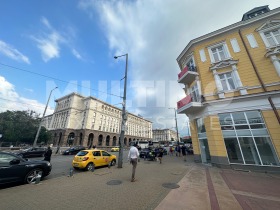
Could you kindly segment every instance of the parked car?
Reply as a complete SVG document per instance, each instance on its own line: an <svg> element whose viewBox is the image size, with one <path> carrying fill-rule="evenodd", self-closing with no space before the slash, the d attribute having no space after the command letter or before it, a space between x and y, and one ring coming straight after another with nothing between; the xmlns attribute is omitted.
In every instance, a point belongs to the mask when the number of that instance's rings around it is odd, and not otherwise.
<svg viewBox="0 0 280 210"><path fill-rule="evenodd" d="M156 156L155 158L155 151L151 148L145 148L141 150L139 155L141 159L142 158L150 160L155 160Z"/></svg>
<svg viewBox="0 0 280 210"><path fill-rule="evenodd" d="M30 184L31 183L35 183L37 175L40 174L42 175L42 178L46 176L51 172L52 166L48 161L38 160L28 160L9 152L0 152L0 184L4 184L16 182L22 182Z"/></svg>
<svg viewBox="0 0 280 210"><path fill-rule="evenodd" d="M30 148L29 148L17 151L18 152L13 152L17 155L23 158L40 157L44 157L44 155L46 152L46 148L41 147L35 148L36 147L32 147Z"/></svg>
<svg viewBox="0 0 280 210"><path fill-rule="evenodd" d="M63 155L74 155L75 154L76 155L79 151L87 149L83 146L73 146L75 147L70 147L70 148L62 152Z"/></svg>
<svg viewBox="0 0 280 210"><path fill-rule="evenodd" d="M112 149L111 147L111 152L118 152L119 151L119 147L113 147Z"/></svg>
<svg viewBox="0 0 280 210"><path fill-rule="evenodd" d="M103 150L95 149L93 150L83 150L77 153L72 162L72 166L76 169L84 169L89 171L95 168L95 167L104 166L108 165L113 166L116 164L116 155L113 155Z"/></svg>

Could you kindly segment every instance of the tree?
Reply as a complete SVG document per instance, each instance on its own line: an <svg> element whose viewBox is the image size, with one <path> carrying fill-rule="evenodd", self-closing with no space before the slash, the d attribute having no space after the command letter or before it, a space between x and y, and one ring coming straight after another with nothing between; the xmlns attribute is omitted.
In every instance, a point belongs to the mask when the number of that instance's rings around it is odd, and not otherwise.
<svg viewBox="0 0 280 210"><path fill-rule="evenodd" d="M34 140L39 124L41 120L40 115L34 111L33 111L27 110L29 111L8 111L0 113L0 132L2 135L1 141L6 142L10 142L15 145L19 143L25 143L32 144ZM51 137L48 131L44 128L42 128L39 137L40 141L42 141L46 143L50 140Z"/></svg>

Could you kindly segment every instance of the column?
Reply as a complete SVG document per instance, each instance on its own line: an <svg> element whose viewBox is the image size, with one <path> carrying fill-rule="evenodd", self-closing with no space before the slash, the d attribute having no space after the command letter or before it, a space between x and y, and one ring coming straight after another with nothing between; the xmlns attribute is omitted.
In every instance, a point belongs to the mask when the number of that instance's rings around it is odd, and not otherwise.
<svg viewBox="0 0 280 210"><path fill-rule="evenodd" d="M279 57L278 59L276 55L272 55L270 58L278 74L279 77L280 75L280 62Z"/></svg>
<svg viewBox="0 0 280 210"><path fill-rule="evenodd" d="M220 79L218 75L216 70L213 70L213 71L215 82L218 90L217 94L218 93L219 98L225 98L221 82L220 83Z"/></svg>
<svg viewBox="0 0 280 210"><path fill-rule="evenodd" d="M235 82L237 86L237 89L239 89L241 95L246 95L247 93L247 91L243 85L239 76L239 73L238 73L236 65L233 65L232 67L233 73L234 79L235 77Z"/></svg>

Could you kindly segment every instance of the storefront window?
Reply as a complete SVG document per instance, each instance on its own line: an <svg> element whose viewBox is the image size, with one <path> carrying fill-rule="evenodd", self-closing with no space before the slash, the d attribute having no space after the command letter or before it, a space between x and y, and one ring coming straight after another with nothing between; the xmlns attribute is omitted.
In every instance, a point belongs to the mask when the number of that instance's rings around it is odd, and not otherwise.
<svg viewBox="0 0 280 210"><path fill-rule="evenodd" d="M275 161L277 158L277 156L274 150L272 150L273 146L272 146L269 138L267 137L255 137L255 141L260 154L262 158L263 164L266 165L277 165L276 161Z"/></svg>
<svg viewBox="0 0 280 210"><path fill-rule="evenodd" d="M248 164L263 165L279 165L279 161L272 143L263 119L261 113L258 111L250 111L246 112L239 112L231 113L219 114L220 123L230 163Z"/></svg>
<svg viewBox="0 0 280 210"><path fill-rule="evenodd" d="M228 155L229 161L232 163L243 163L243 159L241 154L240 147L239 147L237 138L226 138L224 139Z"/></svg>

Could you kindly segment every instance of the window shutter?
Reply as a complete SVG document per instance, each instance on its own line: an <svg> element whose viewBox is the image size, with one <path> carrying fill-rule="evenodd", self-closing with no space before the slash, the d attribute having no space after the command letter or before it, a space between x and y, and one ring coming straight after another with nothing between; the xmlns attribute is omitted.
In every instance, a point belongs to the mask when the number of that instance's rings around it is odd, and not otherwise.
<svg viewBox="0 0 280 210"><path fill-rule="evenodd" d="M200 49L202 50L199 50L200 57L202 62L205 62L206 61L206 57L204 49Z"/></svg>
<svg viewBox="0 0 280 210"><path fill-rule="evenodd" d="M235 38L230 40L233 50L235 53L240 52L240 48L236 39Z"/></svg>
<svg viewBox="0 0 280 210"><path fill-rule="evenodd" d="M250 34L246 35L252 49L253 48L257 48L258 46L258 45L253 34Z"/></svg>

